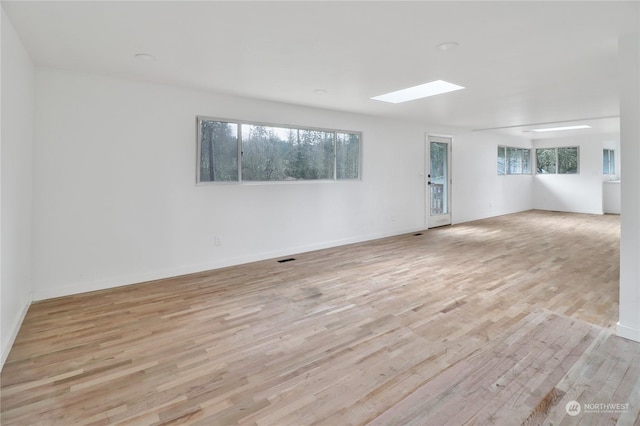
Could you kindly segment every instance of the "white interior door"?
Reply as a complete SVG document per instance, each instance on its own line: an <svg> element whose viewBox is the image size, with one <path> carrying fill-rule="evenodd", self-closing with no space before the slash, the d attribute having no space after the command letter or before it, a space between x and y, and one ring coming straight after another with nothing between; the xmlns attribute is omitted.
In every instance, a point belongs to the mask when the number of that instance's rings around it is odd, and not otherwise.
<svg viewBox="0 0 640 426"><path fill-rule="evenodd" d="M447 225L451 224L451 155L451 137L427 136L427 172L427 224L429 228Z"/></svg>

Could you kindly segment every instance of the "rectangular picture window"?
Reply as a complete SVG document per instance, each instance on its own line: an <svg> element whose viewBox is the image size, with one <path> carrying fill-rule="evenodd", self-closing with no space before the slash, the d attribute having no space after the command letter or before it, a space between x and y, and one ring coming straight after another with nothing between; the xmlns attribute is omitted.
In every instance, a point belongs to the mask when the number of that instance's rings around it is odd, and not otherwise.
<svg viewBox="0 0 640 426"><path fill-rule="evenodd" d="M531 173L530 162L530 149L513 147L498 146L497 159L497 169L498 175L516 175L529 174Z"/></svg>
<svg viewBox="0 0 640 426"><path fill-rule="evenodd" d="M536 149L536 174L579 174L579 147L560 147L558 148L540 148Z"/></svg>
<svg viewBox="0 0 640 426"><path fill-rule="evenodd" d="M342 132L333 130L315 129L227 121L198 117L198 182L255 182L333 180L360 179L360 166L361 134L357 132Z"/></svg>

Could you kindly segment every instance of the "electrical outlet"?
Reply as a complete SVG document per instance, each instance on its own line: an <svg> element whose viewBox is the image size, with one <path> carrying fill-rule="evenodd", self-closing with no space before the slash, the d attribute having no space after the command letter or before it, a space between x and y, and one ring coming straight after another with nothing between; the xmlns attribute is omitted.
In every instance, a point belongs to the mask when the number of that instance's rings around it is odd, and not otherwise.
<svg viewBox="0 0 640 426"><path fill-rule="evenodd" d="M221 241L219 236L215 236L214 239L214 245L217 246L221 246Z"/></svg>

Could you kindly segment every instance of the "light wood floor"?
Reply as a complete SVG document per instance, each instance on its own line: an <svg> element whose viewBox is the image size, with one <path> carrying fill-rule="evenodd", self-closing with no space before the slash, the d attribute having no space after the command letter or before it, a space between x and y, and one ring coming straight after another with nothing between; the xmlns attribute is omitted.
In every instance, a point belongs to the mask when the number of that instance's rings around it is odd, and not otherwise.
<svg viewBox="0 0 640 426"><path fill-rule="evenodd" d="M1 375L1 421L2 425L73 424L331 425L558 424L640 424L640 345L612 335L618 312L619 217L532 211L427 231L419 236L407 235L293 256L294 262L266 261L176 278L35 303L31 306ZM589 404L623 403L615 412L588 412ZM565 407L573 399L582 405L581 414L568 416Z"/></svg>

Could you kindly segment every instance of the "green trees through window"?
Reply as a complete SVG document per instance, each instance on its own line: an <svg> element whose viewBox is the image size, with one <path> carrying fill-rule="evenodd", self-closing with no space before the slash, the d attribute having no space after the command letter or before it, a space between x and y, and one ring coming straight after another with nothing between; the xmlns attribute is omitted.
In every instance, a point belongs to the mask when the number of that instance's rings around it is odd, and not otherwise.
<svg viewBox="0 0 640 426"><path fill-rule="evenodd" d="M334 175L334 136L332 132L271 127L258 125L242 124L242 181L275 181L300 180L333 179Z"/></svg>
<svg viewBox="0 0 640 426"><path fill-rule="evenodd" d="M359 179L360 159L360 135L355 133L336 133L336 175L337 179Z"/></svg>
<svg viewBox="0 0 640 426"><path fill-rule="evenodd" d="M578 147L560 147L558 148L540 148L536 149L536 174L578 174L579 170L579 151Z"/></svg>
<svg viewBox="0 0 640 426"><path fill-rule="evenodd" d="M556 174L556 148L541 148L536 150L536 173L541 174Z"/></svg>
<svg viewBox="0 0 640 426"><path fill-rule="evenodd" d="M578 147L563 147L558 149L558 174L578 174Z"/></svg>
<svg viewBox="0 0 640 426"><path fill-rule="evenodd" d="M320 180L331 180L360 179L360 149L361 137L360 133L313 129L296 128L220 121L198 117L199 182L245 181L250 182L273 181Z"/></svg>
<svg viewBox="0 0 640 426"><path fill-rule="evenodd" d="M199 176L201 181L238 181L238 146L237 142L238 130L237 124L213 121L203 120L199 122L200 136L200 151L199 162L200 172Z"/></svg>

